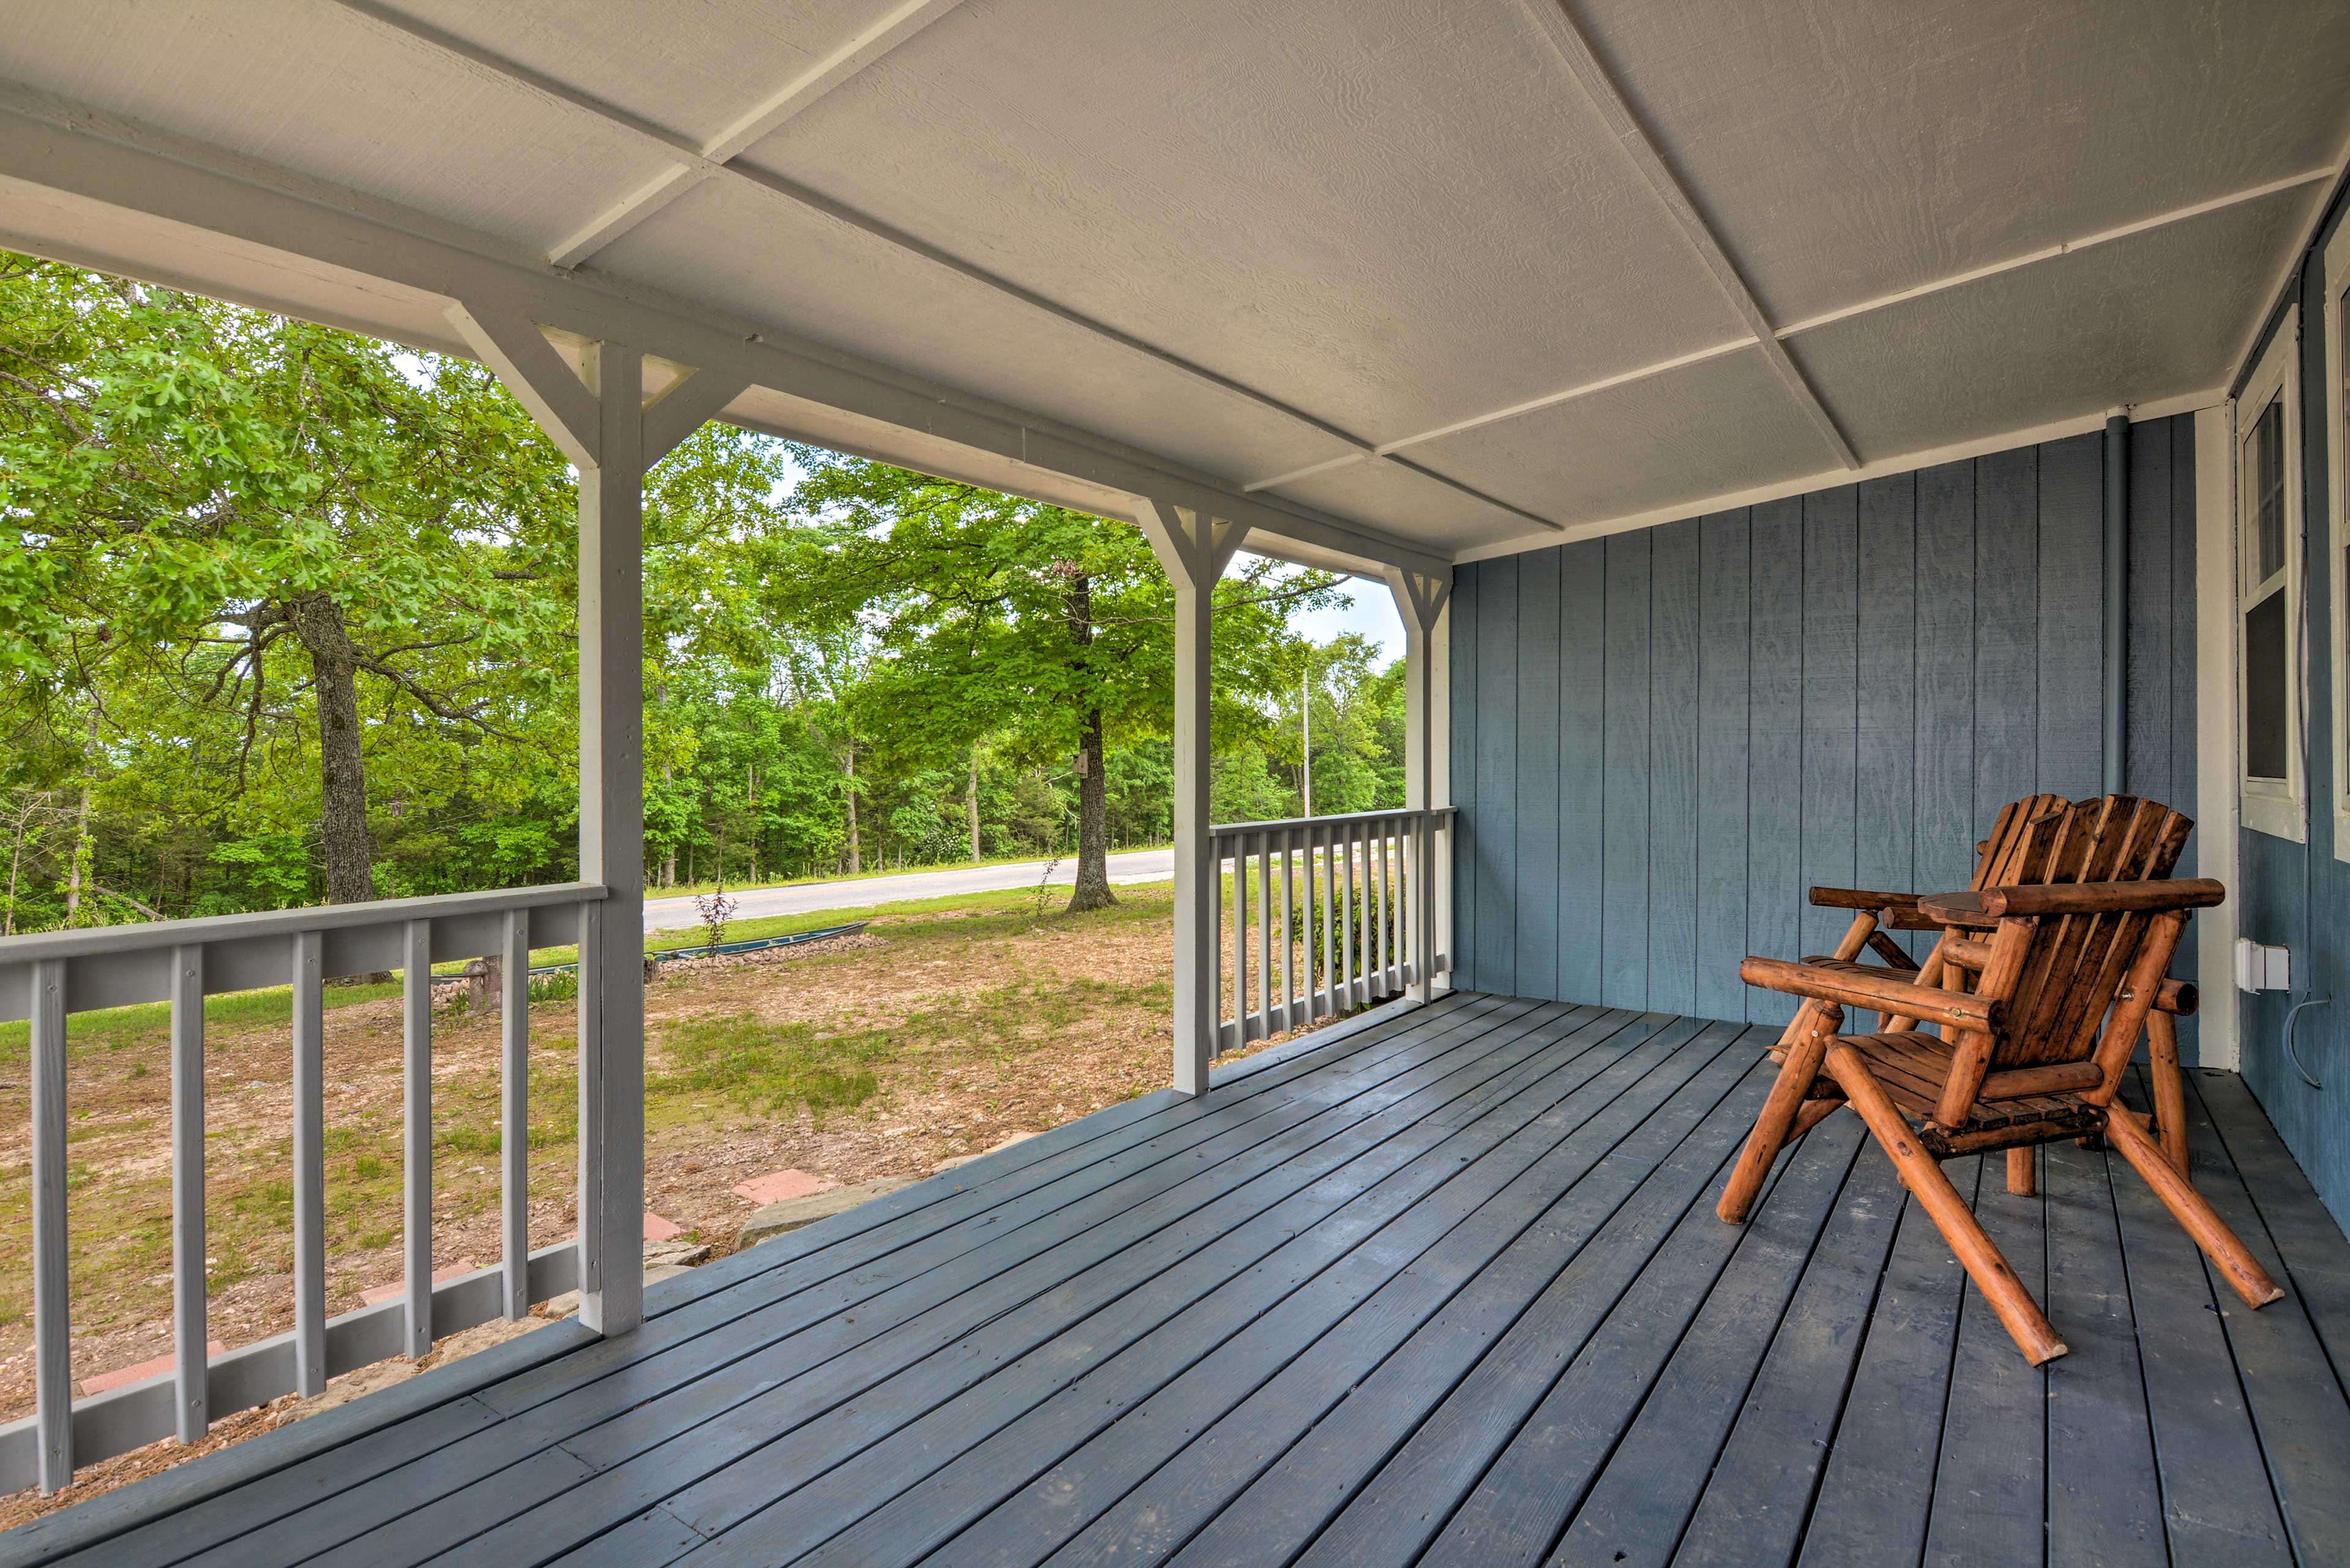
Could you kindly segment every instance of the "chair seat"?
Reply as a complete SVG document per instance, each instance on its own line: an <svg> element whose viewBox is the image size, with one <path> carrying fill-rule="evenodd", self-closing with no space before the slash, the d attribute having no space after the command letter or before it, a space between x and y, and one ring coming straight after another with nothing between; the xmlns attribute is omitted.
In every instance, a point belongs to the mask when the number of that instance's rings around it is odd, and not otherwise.
<svg viewBox="0 0 2350 1568"><path fill-rule="evenodd" d="M1837 1043L1858 1050L1889 1098L1918 1127L1919 1139L1938 1158L2102 1129L2105 1109L2084 1101L2081 1095L2102 1080L2094 1064L2085 1062L1988 1074L1964 1123L1949 1130L1929 1125L1952 1065L1952 1048L1938 1036L1921 1032L1837 1036ZM1815 1079L1807 1098L1841 1101L1845 1091L1825 1072Z"/></svg>

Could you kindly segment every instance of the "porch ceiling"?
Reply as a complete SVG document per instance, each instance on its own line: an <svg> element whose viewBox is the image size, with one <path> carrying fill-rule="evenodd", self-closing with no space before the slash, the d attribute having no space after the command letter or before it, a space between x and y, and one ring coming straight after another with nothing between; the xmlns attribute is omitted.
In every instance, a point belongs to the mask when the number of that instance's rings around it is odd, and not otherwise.
<svg viewBox="0 0 2350 1568"><path fill-rule="evenodd" d="M2341 164L2350 125L2350 0L2252 5L1765 0L1739 7L1685 1L1193 0L1158 5L957 0L16 0L0 34L0 242L161 276L434 347L452 347L430 270L384 271L306 234L311 208L519 265L541 285L644 302L741 341L744 331L1146 458L1298 516L1447 556L1572 532L2136 405L2188 406L2225 379ZM1009 468L962 462L958 436L856 410L770 379L737 418L1032 492L1071 465L1022 446ZM293 198L295 217L172 207L164 179L94 189L59 146L90 140ZM1062 499L1097 505L1131 483L1091 472Z"/></svg>

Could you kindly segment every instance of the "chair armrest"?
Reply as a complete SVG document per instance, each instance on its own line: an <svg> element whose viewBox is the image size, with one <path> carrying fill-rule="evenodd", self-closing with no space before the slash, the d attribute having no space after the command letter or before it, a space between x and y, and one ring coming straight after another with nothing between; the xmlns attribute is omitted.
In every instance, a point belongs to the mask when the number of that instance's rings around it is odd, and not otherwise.
<svg viewBox="0 0 2350 1568"><path fill-rule="evenodd" d="M1756 987L1877 1012L1952 1024L1963 1029L1983 1031L1995 1025L1998 1004L1992 999L1871 974L1816 969L1803 964L1750 956L1740 968L1742 981Z"/></svg>
<svg viewBox="0 0 2350 1568"><path fill-rule="evenodd" d="M1918 901L1919 913L1945 924L1975 927L1994 924L2002 917L2169 911L2218 905L2225 900L2225 885L2210 878L2065 884L2038 884L1992 888L1975 892L1932 895Z"/></svg>
<svg viewBox="0 0 2350 1568"><path fill-rule="evenodd" d="M1920 896L1917 894L1814 886L1809 889L1809 901L1814 907L1860 909L1910 909L1918 904Z"/></svg>

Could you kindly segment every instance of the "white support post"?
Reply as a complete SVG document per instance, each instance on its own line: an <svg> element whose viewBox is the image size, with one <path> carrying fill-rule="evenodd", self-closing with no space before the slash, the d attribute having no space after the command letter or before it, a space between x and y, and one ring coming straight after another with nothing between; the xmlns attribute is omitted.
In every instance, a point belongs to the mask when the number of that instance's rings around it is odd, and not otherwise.
<svg viewBox="0 0 2350 1568"><path fill-rule="evenodd" d="M1173 1087L1180 1094L1198 1095L1208 1090L1220 1020L1216 909L1222 879L1211 832L1211 669L1212 591L1247 530L1193 508L1151 502L1139 518L1175 589L1174 760L1174 913Z"/></svg>
<svg viewBox="0 0 2350 1568"><path fill-rule="evenodd" d="M1386 575L1406 631L1406 769L1407 807L1423 812L1450 804L1449 766L1443 765L1449 752L1449 605L1451 579L1389 567ZM1451 912L1451 857L1437 856L1435 828L1424 819L1412 836L1411 890L1408 904L1408 938L1415 975L1408 994L1423 1003L1433 994L1435 957L1447 939Z"/></svg>
<svg viewBox="0 0 2350 1568"><path fill-rule="evenodd" d="M586 344L575 365L536 325L512 312L467 301L450 309L448 319L571 459L579 471L580 878L607 888L605 899L582 910L577 1015L580 1067L578 1185L580 1321L599 1334L627 1334L642 1321L643 1103L642 872L642 482L648 469L745 389L745 380L710 369L691 370L650 402L644 395L644 356L635 348L609 342Z"/></svg>

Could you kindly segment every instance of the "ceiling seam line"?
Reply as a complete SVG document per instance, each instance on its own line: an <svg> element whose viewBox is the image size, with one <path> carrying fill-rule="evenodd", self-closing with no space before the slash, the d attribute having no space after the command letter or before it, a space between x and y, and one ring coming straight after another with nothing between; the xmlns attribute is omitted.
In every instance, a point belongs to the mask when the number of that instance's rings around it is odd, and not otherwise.
<svg viewBox="0 0 2350 1568"><path fill-rule="evenodd" d="M2080 236L1806 317L1773 330L1782 341L1797 335L2099 246L2131 238L2302 186L2337 178L2343 171L2339 165L2316 168ZM1373 452L1383 457L1409 447L1538 412L1594 394L1642 381L1758 344L1750 335L1430 430L1379 443ZM1276 487L1357 459L1348 455L1243 485L1245 493Z"/></svg>
<svg viewBox="0 0 2350 1568"><path fill-rule="evenodd" d="M961 0L903 0L896 8L837 47L696 149L701 160L723 168L805 110L883 59L961 4ZM619 201L603 216L558 244L549 256L556 265L578 266L660 211L667 204L711 175L711 171L681 162Z"/></svg>
<svg viewBox="0 0 2350 1568"><path fill-rule="evenodd" d="M1860 468L1861 459L1820 396L1780 342L1742 274L1638 120L1626 99L1561 0L1520 0L1520 5L1682 233L1727 299L1757 338L1778 378L1846 469Z"/></svg>
<svg viewBox="0 0 2350 1568"><path fill-rule="evenodd" d="M820 215L1093 336L1311 430L1376 461L1391 462L1471 499L1548 528L1563 530L1565 524L1503 502L1448 476L1378 453L1372 442L1287 402L1055 301L784 177L707 159L685 140L590 95L370 0L328 0L355 16L538 95L552 104L655 144L665 156L686 161L708 178L724 178Z"/></svg>

